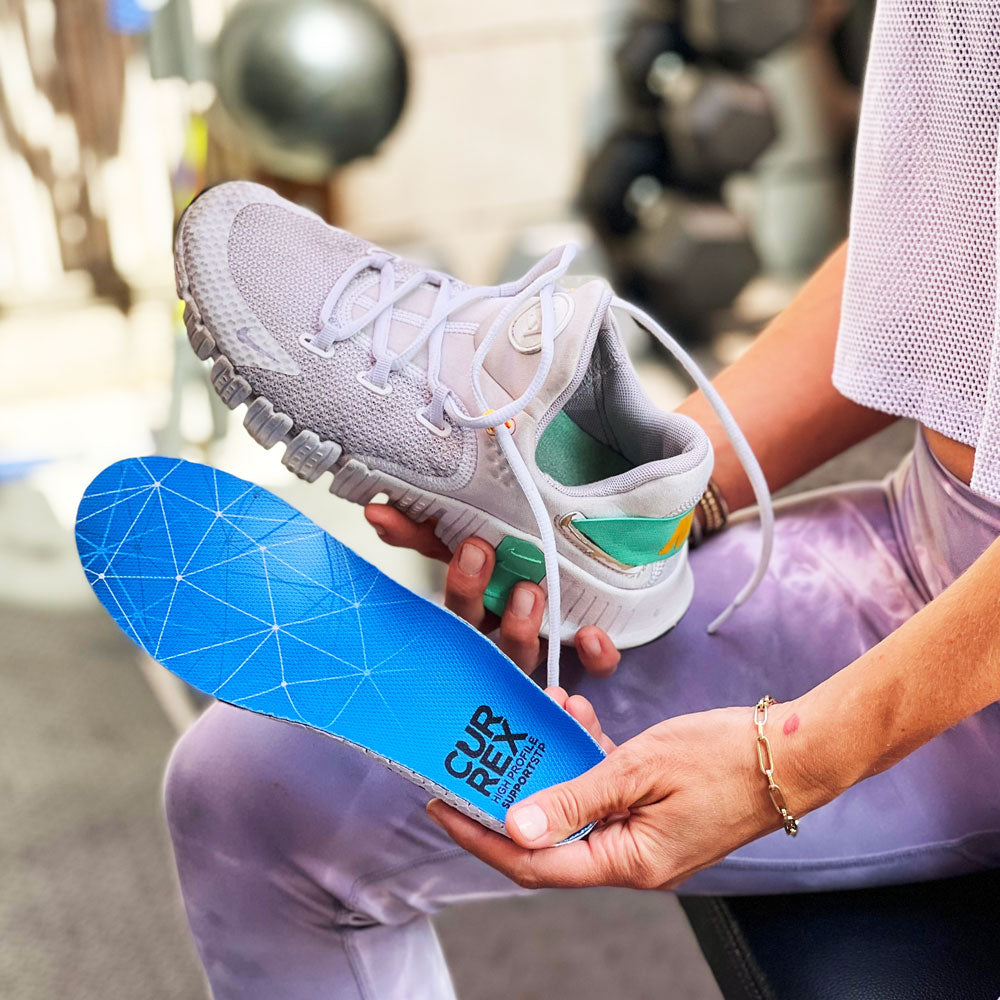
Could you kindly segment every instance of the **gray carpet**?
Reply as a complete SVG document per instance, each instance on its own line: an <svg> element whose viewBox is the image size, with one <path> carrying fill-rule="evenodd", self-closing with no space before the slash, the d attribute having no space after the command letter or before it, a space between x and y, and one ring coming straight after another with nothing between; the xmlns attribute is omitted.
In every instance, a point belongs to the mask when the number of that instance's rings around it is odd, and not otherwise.
<svg viewBox="0 0 1000 1000"><path fill-rule="evenodd" d="M548 893L529 898L469 905L442 914L436 922L460 999L467 1000L722 1000L676 898L668 894L602 888Z"/></svg>
<svg viewBox="0 0 1000 1000"><path fill-rule="evenodd" d="M136 667L136 652L103 612L53 612L5 608L0 611L0 691L0 797L0 857L4 874L0 896L0 997L21 1000L135 1000L194 1000L205 996L176 889L160 807L160 778L174 735Z"/></svg>

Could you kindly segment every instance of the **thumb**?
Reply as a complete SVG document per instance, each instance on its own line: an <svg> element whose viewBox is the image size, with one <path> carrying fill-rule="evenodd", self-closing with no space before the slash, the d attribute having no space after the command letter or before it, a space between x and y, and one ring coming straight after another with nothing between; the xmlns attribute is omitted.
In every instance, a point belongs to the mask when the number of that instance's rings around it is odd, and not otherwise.
<svg viewBox="0 0 1000 1000"><path fill-rule="evenodd" d="M537 792L523 802L511 807L506 816L506 827L512 839L521 846L532 848L548 847L559 843L584 827L614 814L625 812L642 796L644 767L627 751L619 749L579 777Z"/></svg>

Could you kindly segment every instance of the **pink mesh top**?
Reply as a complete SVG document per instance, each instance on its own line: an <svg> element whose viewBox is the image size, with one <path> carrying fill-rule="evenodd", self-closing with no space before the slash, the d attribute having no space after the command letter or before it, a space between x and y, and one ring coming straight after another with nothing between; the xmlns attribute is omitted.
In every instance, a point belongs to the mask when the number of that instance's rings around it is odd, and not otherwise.
<svg viewBox="0 0 1000 1000"><path fill-rule="evenodd" d="M977 449L971 488L991 500L1000 500L1000 338L998 286L998 191L998 123L1000 119L1000 3L995 0L879 0L865 84L858 144L847 270L833 381L846 397L881 411L916 419L932 429Z"/></svg>

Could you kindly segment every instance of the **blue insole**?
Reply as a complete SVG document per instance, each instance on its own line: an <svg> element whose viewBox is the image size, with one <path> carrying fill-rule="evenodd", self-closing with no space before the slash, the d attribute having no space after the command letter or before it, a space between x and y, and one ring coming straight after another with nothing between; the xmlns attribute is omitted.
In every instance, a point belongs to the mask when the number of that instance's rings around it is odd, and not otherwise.
<svg viewBox="0 0 1000 1000"><path fill-rule="evenodd" d="M481 634L454 615L403 588L268 490L206 466L175 459L148 457L120 461L98 474L79 503L76 543L84 570L98 598L126 634L162 665L194 687L229 704L311 728L356 746L497 831L511 803L537 790L582 774L605 756L591 737Z"/></svg>

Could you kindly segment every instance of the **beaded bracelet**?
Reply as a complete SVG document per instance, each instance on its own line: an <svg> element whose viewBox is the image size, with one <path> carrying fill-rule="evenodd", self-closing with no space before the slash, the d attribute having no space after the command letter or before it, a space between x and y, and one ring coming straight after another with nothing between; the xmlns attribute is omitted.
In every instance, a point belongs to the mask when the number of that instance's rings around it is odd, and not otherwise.
<svg viewBox="0 0 1000 1000"><path fill-rule="evenodd" d="M715 480L710 480L704 493L696 505L696 509L700 510L701 518L695 518L692 523L691 532L691 544L694 548L705 538L722 530L727 524L729 511L725 500Z"/></svg>

